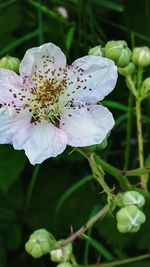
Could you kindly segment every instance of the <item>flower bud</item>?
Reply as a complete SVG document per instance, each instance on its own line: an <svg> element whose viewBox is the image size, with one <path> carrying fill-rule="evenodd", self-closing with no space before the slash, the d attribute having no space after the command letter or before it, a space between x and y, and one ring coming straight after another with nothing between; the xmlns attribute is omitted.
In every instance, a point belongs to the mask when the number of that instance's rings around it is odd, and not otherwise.
<svg viewBox="0 0 150 267"><path fill-rule="evenodd" d="M72 267L72 264L68 262L63 262L59 264L55 267Z"/></svg>
<svg viewBox="0 0 150 267"><path fill-rule="evenodd" d="M124 206L131 205L135 205L140 208L144 206L145 202L145 200L143 196L139 193L136 191L128 191L124 193L122 199L122 203Z"/></svg>
<svg viewBox="0 0 150 267"><path fill-rule="evenodd" d="M101 45L97 46L96 46L90 49L88 53L90 55L98 56L102 56L103 58L104 54L104 50L101 46Z"/></svg>
<svg viewBox="0 0 150 267"><path fill-rule="evenodd" d="M150 65L150 50L149 48L145 46L146 47L137 47L133 49L133 53L132 58L133 63L139 66L144 68L145 67L149 65Z"/></svg>
<svg viewBox="0 0 150 267"><path fill-rule="evenodd" d="M141 94L142 96L146 96L147 94L147 97L150 93L150 77L149 77L145 79L142 84L141 90Z"/></svg>
<svg viewBox="0 0 150 267"><path fill-rule="evenodd" d="M131 57L132 53L130 49L128 47L126 42L122 40L118 40L120 41L111 41L107 42L107 43L104 49L105 49L105 56L111 59L115 62L117 66L122 68L127 66L129 64Z"/></svg>
<svg viewBox="0 0 150 267"><path fill-rule="evenodd" d="M140 228L141 224L143 224L144 223L146 218L145 217L144 213L138 209L135 205L130 205L120 209L117 213L116 215L117 223L117 227L119 231L119 232L124 233L132 233L137 232Z"/></svg>
<svg viewBox="0 0 150 267"><path fill-rule="evenodd" d="M72 253L72 243L68 243L68 244L57 249L53 250L50 251L51 259L54 262L59 262L57 263L64 261L69 261L70 258Z"/></svg>
<svg viewBox="0 0 150 267"><path fill-rule="evenodd" d="M57 11L63 18L68 19L69 15L68 17L68 13L67 9L62 6L60 6L56 8Z"/></svg>
<svg viewBox="0 0 150 267"><path fill-rule="evenodd" d="M43 229L40 229L35 231L30 235L29 239L25 245L25 248L27 252L35 258L38 258L50 252L50 250L54 248L56 243L55 239L54 238L47 230Z"/></svg>
<svg viewBox="0 0 150 267"><path fill-rule="evenodd" d="M19 72L20 60L18 58L9 56L8 55L0 59L0 68L5 68L13 71L17 73Z"/></svg>
<svg viewBox="0 0 150 267"><path fill-rule="evenodd" d="M124 76L126 77L127 76L131 76L136 72L136 68L134 64L131 62L130 62L128 66L127 64L127 66L123 68L119 68L119 73Z"/></svg>

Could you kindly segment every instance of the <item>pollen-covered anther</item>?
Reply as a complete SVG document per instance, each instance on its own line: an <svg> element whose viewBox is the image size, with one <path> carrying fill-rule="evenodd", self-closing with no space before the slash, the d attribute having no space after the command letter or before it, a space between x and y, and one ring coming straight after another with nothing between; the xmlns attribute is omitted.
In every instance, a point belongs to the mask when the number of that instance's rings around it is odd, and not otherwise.
<svg viewBox="0 0 150 267"><path fill-rule="evenodd" d="M33 118L40 121L53 121L58 118L60 109L60 105L59 101L60 97L64 92L66 85L66 81L67 80L63 79L59 81L54 78L50 79L48 79L40 82L39 84L37 81L37 85L36 88L33 88L32 93L32 97L30 98L28 106L30 111L33 115ZM65 102L64 100L64 104L65 106Z"/></svg>

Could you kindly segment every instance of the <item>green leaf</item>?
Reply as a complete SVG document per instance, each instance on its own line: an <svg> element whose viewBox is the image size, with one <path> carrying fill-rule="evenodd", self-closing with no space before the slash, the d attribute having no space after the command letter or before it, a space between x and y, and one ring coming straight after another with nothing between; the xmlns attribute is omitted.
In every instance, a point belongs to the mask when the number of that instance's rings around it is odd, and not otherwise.
<svg viewBox="0 0 150 267"><path fill-rule="evenodd" d="M105 8L119 12L123 12L124 10L124 6L122 4L118 3L113 0L114 1L108 0L99 0L101 1L97 0L94 0L95 4L99 5Z"/></svg>
<svg viewBox="0 0 150 267"><path fill-rule="evenodd" d="M4 55L11 51L15 48L19 46L21 44L29 40L34 38L39 35L39 30L35 30L35 31L23 36L24 37L19 38L16 40L15 40L2 49L1 48L0 55L0 56Z"/></svg>
<svg viewBox="0 0 150 267"><path fill-rule="evenodd" d="M88 239L89 244L94 248L95 248L96 251L100 253L100 255L104 256L106 258L104 259L111 260L113 259L113 257L110 252L106 249L102 243L97 241L97 240L91 237ZM84 239L86 239L85 237Z"/></svg>
<svg viewBox="0 0 150 267"><path fill-rule="evenodd" d="M26 158L23 151L18 151L14 150L11 146L7 145L1 145L0 148L0 188L3 192L7 192L8 190L11 186L19 177L25 166L26 160Z"/></svg>
<svg viewBox="0 0 150 267"><path fill-rule="evenodd" d="M145 261L142 260L142 261L130 263L131 264L125 264L122 266L127 267L149 267L150 265L150 261L149 260ZM121 266L123 265L118 265Z"/></svg>
<svg viewBox="0 0 150 267"><path fill-rule="evenodd" d="M0 244L0 267L5 267L6 265L6 250L4 246L3 241L1 241Z"/></svg>
<svg viewBox="0 0 150 267"><path fill-rule="evenodd" d="M93 175L88 175L90 176L87 176L78 181L74 184L66 191L63 193L56 206L55 211L54 219L55 221L57 217L60 210L63 205L63 204L67 199L70 196L77 190L82 186L86 184L88 182L93 179Z"/></svg>
<svg viewBox="0 0 150 267"><path fill-rule="evenodd" d="M3 228L7 227L16 220L16 206L14 202L11 198L5 196L4 194L0 193L0 229L5 229Z"/></svg>
<svg viewBox="0 0 150 267"><path fill-rule="evenodd" d="M7 248L14 251L14 250L18 249L21 244L22 238L22 230L19 224L12 224L14 225L9 225L9 227L4 230L3 231L3 237L5 241Z"/></svg>
<svg viewBox="0 0 150 267"><path fill-rule="evenodd" d="M70 28L67 34L66 39L66 50L68 53L70 49L73 42L75 31L76 27L74 26Z"/></svg>
<svg viewBox="0 0 150 267"><path fill-rule="evenodd" d="M37 179L32 192L32 196L29 205L26 220L30 228L42 228L51 229L51 232L59 234L59 231L63 233L66 230L70 232L70 226L76 229L86 222L93 207L94 204L95 206L98 202L100 197L99 197L98 193L94 187L93 183L83 181L84 185L79 187L68 195L66 201L64 201L63 206L60 210L58 215L57 220L54 220L55 209L61 196L78 181L80 181L80 175L84 175L81 170L79 175L78 167L84 171L84 165L79 166L78 162L70 164L59 161L49 160L41 166ZM93 179L89 177L87 180Z"/></svg>
<svg viewBox="0 0 150 267"><path fill-rule="evenodd" d="M125 105L121 103L115 101L109 100L104 100L100 102L105 106L109 108L117 109L118 110L125 111L125 113L128 109L129 108Z"/></svg>
<svg viewBox="0 0 150 267"><path fill-rule="evenodd" d="M10 0L2 4L0 4L0 10L2 8L6 8L7 6L12 4L16 2L16 0Z"/></svg>

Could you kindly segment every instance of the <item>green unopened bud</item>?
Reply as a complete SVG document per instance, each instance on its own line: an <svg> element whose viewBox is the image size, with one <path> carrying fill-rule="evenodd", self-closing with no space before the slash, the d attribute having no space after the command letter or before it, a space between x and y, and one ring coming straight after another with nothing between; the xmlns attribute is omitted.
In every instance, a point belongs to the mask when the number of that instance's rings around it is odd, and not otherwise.
<svg viewBox="0 0 150 267"><path fill-rule="evenodd" d="M134 65L131 61L128 66L127 64L127 66L123 68L119 68L119 73L124 76L126 77L127 76L132 76L136 71L135 63Z"/></svg>
<svg viewBox="0 0 150 267"><path fill-rule="evenodd" d="M150 94L150 77L149 77L145 79L142 84L141 91L141 95L144 96L149 96Z"/></svg>
<svg viewBox="0 0 150 267"><path fill-rule="evenodd" d="M139 192L135 191L127 191L129 192L125 192L123 195L122 199L122 203L124 206L131 205L135 205L139 207L139 208L143 207L145 203L145 199L144 198Z"/></svg>
<svg viewBox="0 0 150 267"><path fill-rule="evenodd" d="M90 49L88 53L89 55L100 56L104 56L104 50L101 46L101 45L97 46L96 46Z"/></svg>
<svg viewBox="0 0 150 267"><path fill-rule="evenodd" d="M117 227L119 231L119 232L124 233L132 233L137 232L140 228L141 224L143 224L144 223L146 218L145 217L144 213L138 209L135 205L130 205L120 209L117 213L116 215L117 223Z"/></svg>
<svg viewBox="0 0 150 267"><path fill-rule="evenodd" d="M40 229L35 231L30 235L29 239L25 245L25 248L27 252L35 258L38 258L50 252L50 250L54 249L56 243L55 239L47 230L43 229Z"/></svg>
<svg viewBox="0 0 150 267"><path fill-rule="evenodd" d="M13 71L17 73L19 72L20 60L18 58L9 56L6 56L0 59L0 68L5 68Z"/></svg>
<svg viewBox="0 0 150 267"><path fill-rule="evenodd" d="M63 262L59 264L55 267L72 267L72 264L68 262Z"/></svg>
<svg viewBox="0 0 150 267"><path fill-rule="evenodd" d="M150 49L148 47L144 46L145 47L137 47L133 49L133 53L132 58L133 63L139 66L144 68L145 67L149 65L150 65Z"/></svg>
<svg viewBox="0 0 150 267"><path fill-rule="evenodd" d="M57 263L62 262L69 261L72 254L72 243L68 243L68 244L57 249L53 250L50 251L51 260L54 262L59 262Z"/></svg>
<svg viewBox="0 0 150 267"><path fill-rule="evenodd" d="M117 66L122 68L127 66L129 64L131 57L132 53L130 49L128 47L126 42L122 40L118 40L120 41L111 41L107 42L107 43L105 47L105 56L111 59L115 62Z"/></svg>

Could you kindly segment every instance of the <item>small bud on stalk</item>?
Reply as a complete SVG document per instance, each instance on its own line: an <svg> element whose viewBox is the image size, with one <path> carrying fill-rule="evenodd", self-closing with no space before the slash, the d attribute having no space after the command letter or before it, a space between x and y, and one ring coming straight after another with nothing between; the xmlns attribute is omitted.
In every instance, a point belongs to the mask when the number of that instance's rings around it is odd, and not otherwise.
<svg viewBox="0 0 150 267"><path fill-rule="evenodd" d="M54 262L64 262L69 261L72 254L72 243L68 243L68 244L57 249L53 250L50 251L51 259Z"/></svg>
<svg viewBox="0 0 150 267"><path fill-rule="evenodd" d="M54 238L47 230L43 229L40 229L35 231L30 235L29 239L25 245L25 248L28 253L33 257L35 258L39 258L44 255L50 252L50 250L54 249L56 242Z"/></svg>
<svg viewBox="0 0 150 267"><path fill-rule="evenodd" d="M137 47L133 49L133 53L132 58L133 63L141 67L143 67L143 68L148 66L149 64L150 66L150 49L148 47L144 46L145 47Z"/></svg>
<svg viewBox="0 0 150 267"><path fill-rule="evenodd" d="M135 205L129 205L125 207L120 209L117 213L116 215L117 223L117 227L119 231L119 232L124 233L132 233L137 232L140 228L141 224L143 224L144 223L146 218L145 217L144 213L138 209Z"/></svg>
<svg viewBox="0 0 150 267"><path fill-rule="evenodd" d="M131 76L136 72L136 68L134 64L131 62L130 62L128 66L127 64L127 66L123 68L119 68L119 73L124 76L127 77L127 76Z"/></svg>
<svg viewBox="0 0 150 267"><path fill-rule="evenodd" d="M132 53L130 49L128 47L126 42L122 40L118 40L120 41L111 41L107 42L106 46L105 47L105 55L106 57L111 59L115 62L117 66L122 68L127 66L129 64L131 57Z"/></svg>
<svg viewBox="0 0 150 267"><path fill-rule="evenodd" d="M128 191L123 194L122 203L124 206L131 205L135 205L140 208L144 206L145 202L145 200L143 196L139 193L136 191Z"/></svg>
<svg viewBox="0 0 150 267"><path fill-rule="evenodd" d="M141 95L144 96L149 96L150 94L150 77L149 77L145 79L142 84L141 91Z"/></svg>
<svg viewBox="0 0 150 267"><path fill-rule="evenodd" d="M18 58L9 56L8 55L0 59L0 68L5 68L13 71L17 73L19 72L20 60Z"/></svg>
<svg viewBox="0 0 150 267"><path fill-rule="evenodd" d="M104 56L104 50L101 45L97 46L96 46L90 49L88 53L89 55L100 56Z"/></svg>

